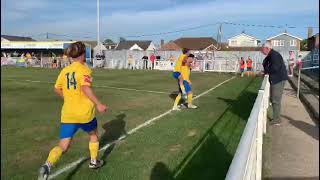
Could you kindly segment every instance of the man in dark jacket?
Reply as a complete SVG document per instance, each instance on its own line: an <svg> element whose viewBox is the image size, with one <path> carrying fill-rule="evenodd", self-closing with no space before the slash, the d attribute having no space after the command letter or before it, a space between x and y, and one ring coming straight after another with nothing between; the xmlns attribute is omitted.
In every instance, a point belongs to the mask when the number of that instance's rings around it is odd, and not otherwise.
<svg viewBox="0 0 320 180"><path fill-rule="evenodd" d="M280 53L272 49L271 44L268 42L263 45L262 49L262 53L266 56L263 62L264 72L264 74L268 74L269 76L269 81L271 86L270 89L270 93L273 111L273 118L271 122L272 125L280 125L281 121L280 117L281 109L281 101L284 87L286 80L288 80L287 70L282 57Z"/></svg>

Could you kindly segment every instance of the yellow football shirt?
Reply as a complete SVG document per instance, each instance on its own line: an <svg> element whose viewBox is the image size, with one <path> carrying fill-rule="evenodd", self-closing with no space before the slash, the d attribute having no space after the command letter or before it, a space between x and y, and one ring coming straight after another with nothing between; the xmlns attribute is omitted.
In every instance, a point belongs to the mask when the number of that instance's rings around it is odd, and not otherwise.
<svg viewBox="0 0 320 180"><path fill-rule="evenodd" d="M182 61L186 58L184 57L186 57L188 56L183 54L181 55L180 55L176 63L174 70L174 72L181 72Z"/></svg>
<svg viewBox="0 0 320 180"><path fill-rule="evenodd" d="M190 83L190 71L191 73L190 67L186 65L182 65L181 68L181 73L183 80L184 80Z"/></svg>
<svg viewBox="0 0 320 180"><path fill-rule="evenodd" d="M79 62L74 62L69 66L65 67L60 73L55 84L55 88L59 88L63 90L64 102L61 112L61 123L87 123L91 121L95 116L95 105L82 91L80 87L84 85L91 86L92 82L92 72L90 68L86 64L82 64Z"/></svg>

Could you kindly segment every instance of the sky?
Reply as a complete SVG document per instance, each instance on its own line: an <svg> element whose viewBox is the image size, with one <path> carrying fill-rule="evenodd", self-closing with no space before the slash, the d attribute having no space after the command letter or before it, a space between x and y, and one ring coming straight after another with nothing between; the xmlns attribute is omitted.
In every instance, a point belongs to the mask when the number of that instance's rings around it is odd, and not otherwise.
<svg viewBox="0 0 320 180"><path fill-rule="evenodd" d="M272 28L252 26L232 25L222 24L222 37L223 41L244 31L248 34L254 36L263 41L269 37L276 35L285 31L285 24L289 27L293 26L297 28L287 28L288 33L303 38L307 37L307 26L314 26L314 33L319 32L319 0L202 0L100 0L100 39L103 41L106 37L118 42L120 37L133 40L152 40L158 44L162 38L166 42L170 40L174 40L181 37L217 37L219 22L231 22L239 24L262 25L269 25L284 26L281 28ZM1 0L1 34L11 35L30 36L35 39L40 40L46 39L46 32L49 39L70 40L97 40L97 7L96 0ZM186 30L181 32L150 36L140 36L171 31L177 30ZM192 28L200 26L200 28Z"/></svg>

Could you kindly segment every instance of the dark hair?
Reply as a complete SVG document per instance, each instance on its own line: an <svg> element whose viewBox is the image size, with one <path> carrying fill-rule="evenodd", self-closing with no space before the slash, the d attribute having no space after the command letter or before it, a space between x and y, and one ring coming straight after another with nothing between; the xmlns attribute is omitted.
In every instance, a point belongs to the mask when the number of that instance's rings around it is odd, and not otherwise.
<svg viewBox="0 0 320 180"><path fill-rule="evenodd" d="M189 54L188 57L194 58L195 57L194 54Z"/></svg>
<svg viewBox="0 0 320 180"><path fill-rule="evenodd" d="M189 52L191 50L187 48L183 48L182 50L183 54L185 54Z"/></svg>
<svg viewBox="0 0 320 180"><path fill-rule="evenodd" d="M64 53L69 57L76 58L84 54L85 52L85 44L83 42L79 41L78 42L72 43L69 47L65 49Z"/></svg>

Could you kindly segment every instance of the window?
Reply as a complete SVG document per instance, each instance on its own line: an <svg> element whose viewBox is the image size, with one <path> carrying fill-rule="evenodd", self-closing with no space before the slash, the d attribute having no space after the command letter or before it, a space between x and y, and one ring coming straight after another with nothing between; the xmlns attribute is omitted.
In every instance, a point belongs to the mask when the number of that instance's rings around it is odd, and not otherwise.
<svg viewBox="0 0 320 180"><path fill-rule="evenodd" d="M273 46L276 46L274 47L279 46L279 42L280 44L279 40L273 40Z"/></svg>
<svg viewBox="0 0 320 180"><path fill-rule="evenodd" d="M290 40L290 46L296 46L297 45L297 41L295 40Z"/></svg>
<svg viewBox="0 0 320 180"><path fill-rule="evenodd" d="M279 46L284 46L284 42L286 42L284 40L280 40L279 42Z"/></svg>
<svg viewBox="0 0 320 180"><path fill-rule="evenodd" d="M231 45L237 45L237 40L231 40Z"/></svg>
<svg viewBox="0 0 320 180"><path fill-rule="evenodd" d="M284 46L284 42L286 41L282 40L273 40L273 46Z"/></svg>

